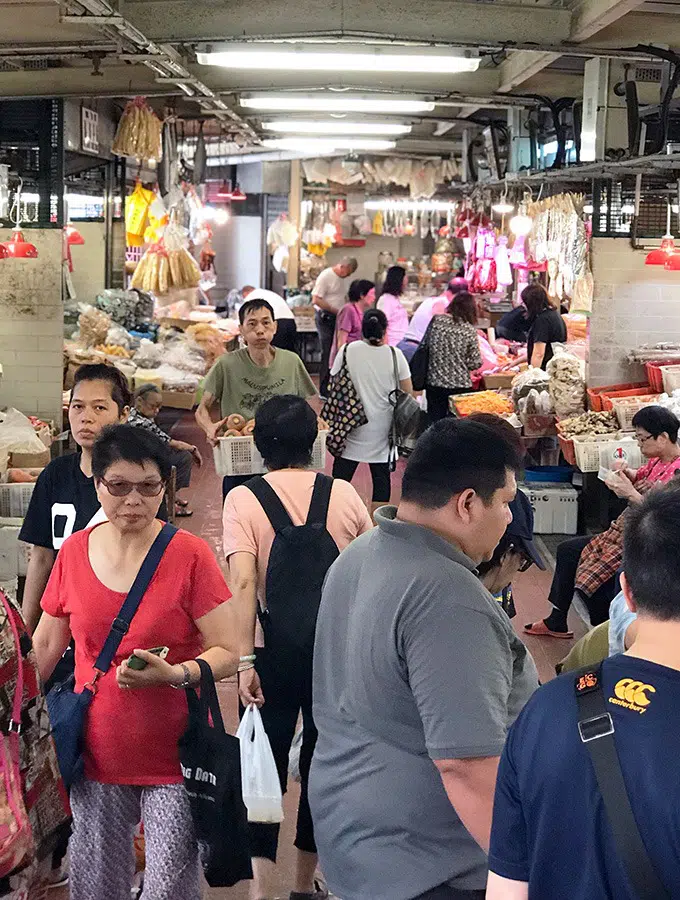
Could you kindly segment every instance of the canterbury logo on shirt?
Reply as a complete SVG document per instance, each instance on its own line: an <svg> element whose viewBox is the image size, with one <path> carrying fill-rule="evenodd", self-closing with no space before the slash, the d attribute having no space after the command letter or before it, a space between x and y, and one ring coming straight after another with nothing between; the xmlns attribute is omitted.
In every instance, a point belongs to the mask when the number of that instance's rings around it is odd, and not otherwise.
<svg viewBox="0 0 680 900"><path fill-rule="evenodd" d="M644 714L651 701L648 695L656 693L656 689L651 685L629 678L625 678L618 681L614 689L615 697L609 697L609 703L627 708L640 714Z"/></svg>

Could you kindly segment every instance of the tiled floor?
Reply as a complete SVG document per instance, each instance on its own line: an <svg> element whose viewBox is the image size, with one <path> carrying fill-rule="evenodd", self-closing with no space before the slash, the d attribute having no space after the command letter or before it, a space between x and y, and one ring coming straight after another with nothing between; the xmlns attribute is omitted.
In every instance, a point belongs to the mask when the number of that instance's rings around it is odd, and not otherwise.
<svg viewBox="0 0 680 900"><path fill-rule="evenodd" d="M203 453L205 462L203 468L195 472L189 495L194 513L194 517L178 520L178 524L207 541L221 562L221 480L215 473L212 455L190 413L170 413L164 410L163 425L171 428L174 437L197 444ZM515 602L518 612L513 622L535 659L541 680L546 681L555 676L554 666L569 652L572 642L526 636L521 633L522 626L547 614L546 600L552 576L550 572L540 572L534 567L529 572L518 576L514 585ZM298 787L292 784L284 805L286 816L281 832L277 895L286 898L291 887L293 859L292 845L298 798ZM235 730L237 722L237 709L235 684L220 685L220 696L227 726ZM242 884L234 888L208 891L206 896L212 900L248 900L247 885ZM368 506L370 500L371 485L368 466L361 465L357 473L354 485ZM403 463L393 477L392 502L398 502L403 468ZM575 614L571 625L578 637L586 630ZM49 900L66 900L66 891L53 891Z"/></svg>

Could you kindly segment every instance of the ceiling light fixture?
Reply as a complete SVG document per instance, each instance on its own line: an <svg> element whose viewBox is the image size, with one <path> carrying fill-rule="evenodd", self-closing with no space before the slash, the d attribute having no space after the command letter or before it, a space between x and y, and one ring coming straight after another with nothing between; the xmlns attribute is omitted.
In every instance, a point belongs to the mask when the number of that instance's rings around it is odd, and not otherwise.
<svg viewBox="0 0 680 900"><path fill-rule="evenodd" d="M671 232L671 204L667 201L667 225L666 232L661 241L660 247L652 250L646 256L645 264L651 266L664 266L669 260L676 250L674 239Z"/></svg>
<svg viewBox="0 0 680 900"><path fill-rule="evenodd" d="M75 245L84 245L85 241L79 230L71 224L68 224L65 228L65 233L68 245L72 246Z"/></svg>
<svg viewBox="0 0 680 900"><path fill-rule="evenodd" d="M426 73L441 75L478 71L480 58L472 51L423 52L424 48L353 45L339 42L334 44L276 43L229 44L206 52L197 52L198 64L245 70L309 71L379 73L397 73L401 74Z"/></svg>
<svg viewBox="0 0 680 900"><path fill-rule="evenodd" d="M244 108L275 112L307 112L352 113L406 114L415 114L435 111L435 102L407 96L381 95L355 95L340 93L320 92L312 95L296 94L279 94L275 93L240 97L240 105Z"/></svg>
<svg viewBox="0 0 680 900"><path fill-rule="evenodd" d="M16 223L14 227L11 239L1 244L5 252L4 257L23 258L37 258L38 254L37 248L32 243L25 241L21 227L21 193L23 185L23 181L20 177L19 184L14 199L13 211L16 210Z"/></svg>
<svg viewBox="0 0 680 900"><path fill-rule="evenodd" d="M394 149L396 141L366 138L353 139L340 136L336 138L292 138L266 139L262 142L263 146L272 149L306 152L332 153L336 150L352 150L381 151Z"/></svg>
<svg viewBox="0 0 680 900"><path fill-rule="evenodd" d="M231 200L239 202L247 200L247 195L242 191L237 183L234 189L231 193Z"/></svg>
<svg viewBox="0 0 680 900"><path fill-rule="evenodd" d="M229 200L232 199L232 193L230 185L225 178L221 184L215 196L219 199Z"/></svg>
<svg viewBox="0 0 680 900"><path fill-rule="evenodd" d="M263 128L268 131L297 134L359 135L398 135L409 134L412 130L412 126L396 123L364 123L341 121L312 121L290 120L279 120L263 123Z"/></svg>

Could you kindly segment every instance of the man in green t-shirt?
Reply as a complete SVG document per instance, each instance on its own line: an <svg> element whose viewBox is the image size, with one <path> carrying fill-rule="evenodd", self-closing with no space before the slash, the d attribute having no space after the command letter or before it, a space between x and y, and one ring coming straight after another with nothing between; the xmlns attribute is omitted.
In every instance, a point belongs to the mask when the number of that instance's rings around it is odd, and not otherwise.
<svg viewBox="0 0 680 900"><path fill-rule="evenodd" d="M216 443L218 430L231 414L240 414L247 420L254 418L257 409L261 404L275 395L291 394L307 398L318 393L300 358L293 352L273 347L272 342L277 328L273 309L266 300L245 301L239 310L240 331L247 348L226 354L219 358L206 377L202 399L196 413L196 419L212 445ZM251 476L226 476L223 487L224 495L234 487L248 480ZM216 423L211 417L211 407L219 402L220 418Z"/></svg>

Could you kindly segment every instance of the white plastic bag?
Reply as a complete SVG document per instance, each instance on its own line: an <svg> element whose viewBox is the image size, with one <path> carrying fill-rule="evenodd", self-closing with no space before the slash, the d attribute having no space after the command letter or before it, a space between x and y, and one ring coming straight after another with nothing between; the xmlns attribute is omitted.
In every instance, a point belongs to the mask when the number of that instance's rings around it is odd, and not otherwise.
<svg viewBox="0 0 680 900"><path fill-rule="evenodd" d="M300 762L300 756L303 739L303 728L299 727L294 736L289 755L289 761L288 772L291 779L297 783L301 783Z"/></svg>
<svg viewBox="0 0 680 900"><path fill-rule="evenodd" d="M279 823L283 820L282 793L277 770L269 740L264 729L260 712L252 703L245 711L236 735L240 741L243 801L248 811L248 822Z"/></svg>

